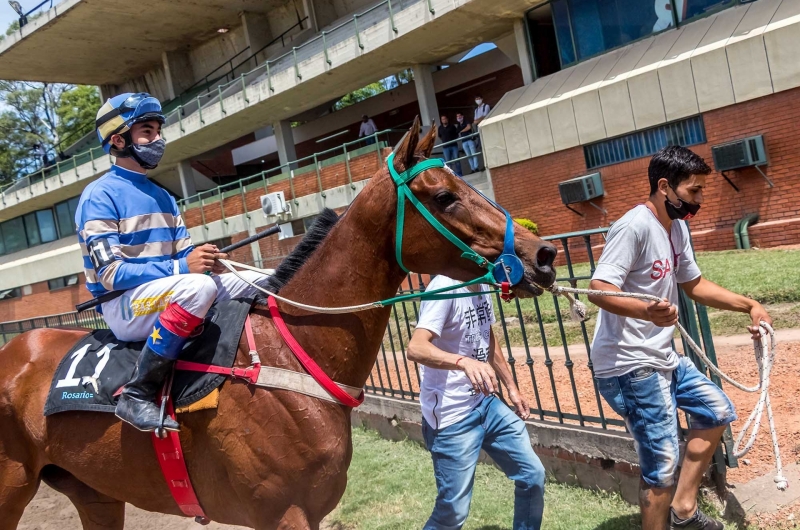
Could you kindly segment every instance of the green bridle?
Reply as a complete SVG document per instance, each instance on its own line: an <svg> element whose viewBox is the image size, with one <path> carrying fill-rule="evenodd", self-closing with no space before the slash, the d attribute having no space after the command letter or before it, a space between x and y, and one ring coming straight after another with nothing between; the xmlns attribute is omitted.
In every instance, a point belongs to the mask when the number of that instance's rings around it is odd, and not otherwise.
<svg viewBox="0 0 800 530"><path fill-rule="evenodd" d="M444 161L437 158L424 160L407 169L401 173L397 172L394 166L394 152L388 156L387 162L390 174L396 186L398 199L397 213L395 250L397 262L406 273L411 273L405 266L402 259L402 252L406 198L415 207L435 230L462 251L461 257L470 260L482 268L487 269L486 274L468 282L463 283L455 288L481 283L493 285L497 283L493 274L495 265L486 258L481 256L444 226L431 213L415 196L408 185L413 179L426 170L445 167Z"/></svg>

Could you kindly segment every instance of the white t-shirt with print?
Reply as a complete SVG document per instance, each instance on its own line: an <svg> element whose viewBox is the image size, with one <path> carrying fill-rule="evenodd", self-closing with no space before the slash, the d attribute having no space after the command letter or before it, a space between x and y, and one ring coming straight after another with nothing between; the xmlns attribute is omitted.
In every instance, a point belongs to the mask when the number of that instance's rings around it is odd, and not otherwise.
<svg viewBox="0 0 800 530"><path fill-rule="evenodd" d="M470 297L422 302L417 328L425 329L434 334L432 344L443 351L468 357L483 362L488 362L491 326L495 321L491 294L483 294L489 287L481 285L481 291ZM483 394L474 390L469 379L463 371L431 368L420 365L421 384L420 395L423 417L432 428L441 429L459 421L468 415L483 399ZM457 285L461 282L439 275L432 280L426 291ZM467 287L449 291L455 293L468 293Z"/></svg>
<svg viewBox="0 0 800 530"><path fill-rule="evenodd" d="M654 295L678 306L679 298L678 285L696 279L701 273L694 259L688 228L683 221L673 221L669 235L651 210L644 205L638 205L613 224L607 235L606 244L592 279L608 282L624 291ZM620 316L600 309L591 350L591 357L596 377L619 376L641 367L650 367L660 370L671 370L676 368L679 360L671 345L674 326L664 328L647 321Z"/></svg>

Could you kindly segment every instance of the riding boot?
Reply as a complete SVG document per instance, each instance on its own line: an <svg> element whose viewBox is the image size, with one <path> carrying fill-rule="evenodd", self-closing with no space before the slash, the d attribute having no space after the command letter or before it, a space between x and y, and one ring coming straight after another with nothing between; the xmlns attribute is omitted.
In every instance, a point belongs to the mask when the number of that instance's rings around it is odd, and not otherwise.
<svg viewBox="0 0 800 530"><path fill-rule="evenodd" d="M148 432L154 431L160 427L161 419L160 408L155 401L175 360L162 357L145 345L140 356L132 379L124 388L119 398L115 412L116 416L141 431ZM180 427L174 419L168 416L164 418L164 429L171 431L178 431Z"/></svg>

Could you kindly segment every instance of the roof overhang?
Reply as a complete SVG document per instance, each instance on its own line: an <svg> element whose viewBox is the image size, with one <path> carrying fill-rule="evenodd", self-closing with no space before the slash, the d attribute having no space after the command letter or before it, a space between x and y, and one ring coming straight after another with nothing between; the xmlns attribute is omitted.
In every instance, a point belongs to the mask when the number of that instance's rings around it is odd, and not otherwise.
<svg viewBox="0 0 800 530"><path fill-rule="evenodd" d="M161 63L162 52L190 48L215 36L219 28L239 26L242 11L266 13L277 5L284 4L283 0L266 1L250 0L138 0L134 2L115 0L64 0L0 42L0 79L89 84L118 84L143 74Z"/></svg>

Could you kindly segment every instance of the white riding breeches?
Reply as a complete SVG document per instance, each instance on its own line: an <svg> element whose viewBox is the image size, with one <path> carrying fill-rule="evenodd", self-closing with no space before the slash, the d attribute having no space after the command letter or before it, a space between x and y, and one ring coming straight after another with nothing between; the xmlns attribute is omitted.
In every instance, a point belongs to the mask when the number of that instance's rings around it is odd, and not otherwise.
<svg viewBox="0 0 800 530"><path fill-rule="evenodd" d="M143 341L149 336L160 314L171 304L176 303L184 310L202 320L215 300L220 301L243 297L254 297L258 291L232 273L226 273L221 275L187 274L170 276L149 282L128 290L121 296L102 305L102 311L105 321L118 339L125 341ZM269 276L252 271L243 271L239 273L252 282L264 287Z"/></svg>

